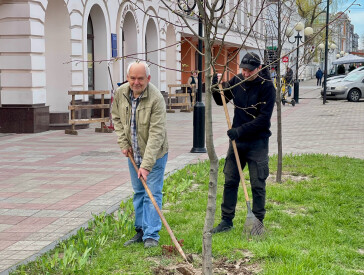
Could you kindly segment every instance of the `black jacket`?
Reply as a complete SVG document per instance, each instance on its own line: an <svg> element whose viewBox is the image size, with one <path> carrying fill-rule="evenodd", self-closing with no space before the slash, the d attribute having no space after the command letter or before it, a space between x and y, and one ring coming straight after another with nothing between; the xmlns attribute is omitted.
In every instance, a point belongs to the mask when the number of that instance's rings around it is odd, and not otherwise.
<svg viewBox="0 0 364 275"><path fill-rule="evenodd" d="M240 74L234 77L228 83L223 83L224 88L233 87L231 90L224 91L227 103L232 99L235 106L232 128L237 128L239 136L237 141L249 141L261 138L267 138L271 136L270 128L271 124L270 122L275 102L275 97L276 91L271 80L268 69L266 68L259 72L258 77L252 81L243 81L244 77ZM215 91L213 94L214 99L217 105L222 105L221 94ZM237 84L237 86L232 87Z"/></svg>
<svg viewBox="0 0 364 275"><path fill-rule="evenodd" d="M286 84L290 85L292 84L293 76L293 72L291 68L288 72L288 69L286 73L284 76L285 80L286 80Z"/></svg>

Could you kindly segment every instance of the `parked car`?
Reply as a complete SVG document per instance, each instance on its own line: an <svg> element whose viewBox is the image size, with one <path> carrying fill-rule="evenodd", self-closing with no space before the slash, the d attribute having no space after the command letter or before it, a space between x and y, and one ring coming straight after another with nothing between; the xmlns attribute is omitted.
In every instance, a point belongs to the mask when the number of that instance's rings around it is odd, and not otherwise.
<svg viewBox="0 0 364 275"><path fill-rule="evenodd" d="M327 83L328 83L335 80L335 81L339 79L341 80L344 79L344 78L352 73L354 73L358 71L362 71L364 70L364 66L360 66L362 67L359 67L350 72L346 75L345 74L343 75L338 75L332 76L327 78ZM322 87L324 84L325 83L322 83Z"/></svg>
<svg viewBox="0 0 364 275"><path fill-rule="evenodd" d="M358 71L349 74L344 78L340 82L339 80L327 83L326 98L329 99L347 99L350 101L355 102L359 101L359 99L363 97L364 93L364 70ZM321 93L323 97L323 90L322 88Z"/></svg>

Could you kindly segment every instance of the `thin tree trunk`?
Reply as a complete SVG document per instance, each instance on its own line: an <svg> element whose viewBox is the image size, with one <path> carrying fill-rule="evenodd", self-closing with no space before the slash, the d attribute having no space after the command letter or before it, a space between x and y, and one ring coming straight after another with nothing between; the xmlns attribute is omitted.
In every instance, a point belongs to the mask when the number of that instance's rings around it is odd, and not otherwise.
<svg viewBox="0 0 364 275"><path fill-rule="evenodd" d="M281 94L281 69L280 67L281 61L280 59L277 63L277 89L276 93L277 115L277 132L278 154L278 158L277 167L276 182L281 182L282 180L282 157L283 153L282 144L282 113ZM281 1L278 1L277 6L278 10L277 15L278 13L278 26L277 30L278 36L278 45L277 49L278 53L278 58L282 57L281 56L282 50L282 43L281 32L282 34L281 27L282 29L281 20ZM287 90L287 85L286 88Z"/></svg>
<svg viewBox="0 0 364 275"><path fill-rule="evenodd" d="M208 69L205 73L205 97L205 117L206 145L210 163L209 185L208 194L208 198L207 207L203 232L203 239L202 256L203 260L202 267L203 274L208 275L213 275L212 262L212 235L211 231L213 227L216 208L217 181L218 175L218 158L216 154L213 142L213 133L211 104L212 100L212 95L210 89L211 78L211 74ZM211 49L207 46L205 50L205 68L210 68L211 56L207 53L211 53ZM206 42L205 45L208 45Z"/></svg>

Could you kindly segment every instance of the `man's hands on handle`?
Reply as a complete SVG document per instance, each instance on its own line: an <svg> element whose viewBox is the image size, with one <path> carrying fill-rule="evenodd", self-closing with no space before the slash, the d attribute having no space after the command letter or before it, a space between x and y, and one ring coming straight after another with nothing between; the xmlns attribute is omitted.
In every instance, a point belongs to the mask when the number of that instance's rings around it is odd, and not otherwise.
<svg viewBox="0 0 364 275"><path fill-rule="evenodd" d="M138 178L139 178L142 176L146 182L147 178L147 177L150 172L147 170L143 168L139 168L138 173Z"/></svg>
<svg viewBox="0 0 364 275"><path fill-rule="evenodd" d="M128 157L128 155L129 151L132 155L133 153L132 148L130 148L122 150L122 153L126 156L124 157Z"/></svg>
<svg viewBox="0 0 364 275"><path fill-rule="evenodd" d="M239 133L237 129L236 128L232 128L228 130L227 133L227 134L230 139L230 140L234 140L238 138L239 138Z"/></svg>
<svg viewBox="0 0 364 275"><path fill-rule="evenodd" d="M232 128L227 131L227 134L230 139L230 140L234 140L238 139L241 135L241 134L238 128ZM212 85L215 85L219 83L222 77L222 74L220 73L217 74L215 73L212 78ZM220 93L224 91L220 90L219 90ZM223 94L222 95L223 97Z"/></svg>
<svg viewBox="0 0 364 275"><path fill-rule="evenodd" d="M138 178L143 177L145 181L147 180L147 176L148 176L150 172L149 171L145 169L140 167L138 171ZM132 148L130 148L122 150L122 152L127 158L129 151L133 156L133 153Z"/></svg>

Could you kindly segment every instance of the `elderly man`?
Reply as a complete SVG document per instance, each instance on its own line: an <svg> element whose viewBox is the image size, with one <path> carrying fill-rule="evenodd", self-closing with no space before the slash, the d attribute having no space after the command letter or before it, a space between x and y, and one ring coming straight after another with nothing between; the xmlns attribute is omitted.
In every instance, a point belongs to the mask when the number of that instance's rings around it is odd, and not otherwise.
<svg viewBox="0 0 364 275"><path fill-rule="evenodd" d="M129 168L134 194L133 201L135 212L135 224L136 235L123 245L127 246L134 243L144 242L144 248L158 246L159 236L159 232L161 228L161 220L142 184L139 178L142 176L146 181L148 186L161 210L162 204L162 191L164 179L164 173L168 155L168 144L166 130L166 108L164 99L161 93L154 85L150 83L150 71L148 65L144 62L134 62L128 65L127 74L127 78L128 82L118 88L115 94L112 109L112 115L115 131L118 137L118 143L123 154L127 157L129 152L134 156L134 159L139 169L137 174L131 162L132 161L128 160Z"/></svg>

